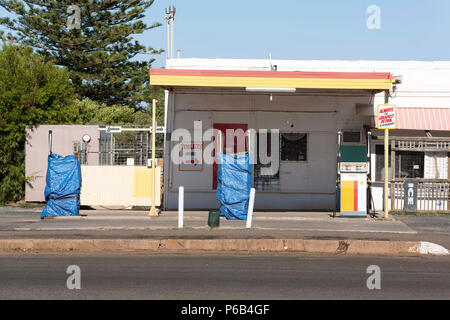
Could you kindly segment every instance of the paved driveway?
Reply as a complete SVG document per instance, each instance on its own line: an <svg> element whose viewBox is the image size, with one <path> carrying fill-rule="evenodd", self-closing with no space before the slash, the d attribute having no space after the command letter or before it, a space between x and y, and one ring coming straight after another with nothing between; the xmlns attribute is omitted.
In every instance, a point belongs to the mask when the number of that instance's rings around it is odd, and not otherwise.
<svg viewBox="0 0 450 320"><path fill-rule="evenodd" d="M437 234L450 235L450 215L444 216L418 216L406 215L404 216L395 216L395 218L409 226L410 228L415 230L419 233L432 233Z"/></svg>
<svg viewBox="0 0 450 320"><path fill-rule="evenodd" d="M416 234L416 232L401 221L386 221L369 218L332 218L328 212L255 212L252 228L263 230L287 230L320 231L358 232L369 233L387 233ZM59 218L41 220L37 217L28 224L24 218L18 228L16 223L14 230L23 231L31 231L36 230L46 231L69 230L140 230L173 229L178 227L178 217L176 212L164 212L158 217L148 217L146 211L110 211L82 211L82 217ZM208 212L204 211L185 212L184 226L190 228L207 228ZM245 229L246 221L229 221L222 218L220 224L220 229Z"/></svg>

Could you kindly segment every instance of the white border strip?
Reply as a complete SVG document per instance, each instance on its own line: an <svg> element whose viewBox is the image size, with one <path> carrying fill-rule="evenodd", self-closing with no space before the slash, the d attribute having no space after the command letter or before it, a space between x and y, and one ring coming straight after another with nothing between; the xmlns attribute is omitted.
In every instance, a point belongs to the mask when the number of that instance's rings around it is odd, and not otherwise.
<svg viewBox="0 0 450 320"><path fill-rule="evenodd" d="M449 251L447 249L440 245L428 242L420 242L417 246L411 247L408 252L415 253L419 253L423 255L449 255Z"/></svg>

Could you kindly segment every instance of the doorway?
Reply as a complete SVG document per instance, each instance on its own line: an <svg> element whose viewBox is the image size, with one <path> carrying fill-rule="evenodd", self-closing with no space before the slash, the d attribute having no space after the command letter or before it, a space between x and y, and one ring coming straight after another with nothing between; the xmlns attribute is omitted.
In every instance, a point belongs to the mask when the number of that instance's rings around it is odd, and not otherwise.
<svg viewBox="0 0 450 320"><path fill-rule="evenodd" d="M217 190L217 176L218 172L217 153L218 147L217 143L218 139L217 135L220 130L223 134L223 151L226 153L231 153L233 154L241 152L247 152L248 148L246 140L245 135L248 129L248 124L222 124L216 123L212 126L216 131L216 135L214 141L214 147L213 182L213 190ZM235 141L230 141L231 138Z"/></svg>

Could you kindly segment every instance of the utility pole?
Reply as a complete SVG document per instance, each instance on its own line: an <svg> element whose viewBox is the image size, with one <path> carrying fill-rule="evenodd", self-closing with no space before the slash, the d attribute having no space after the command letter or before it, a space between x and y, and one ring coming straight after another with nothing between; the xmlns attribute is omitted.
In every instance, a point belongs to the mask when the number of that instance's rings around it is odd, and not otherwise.
<svg viewBox="0 0 450 320"><path fill-rule="evenodd" d="M389 129L385 129L384 132L384 158L385 162L384 167L385 171L384 176L384 210L385 219L389 218L388 198L389 186ZM385 104L389 104L389 97L390 91L386 89L385 94ZM393 197L393 195L390 196Z"/></svg>
<svg viewBox="0 0 450 320"><path fill-rule="evenodd" d="M175 19L175 12L176 10L174 6L171 6L171 11L173 12L172 16L172 20L171 39L171 59L175 58L174 57L174 37Z"/></svg>
<svg viewBox="0 0 450 320"><path fill-rule="evenodd" d="M167 57L168 59L172 59L174 54L174 24L176 9L173 5L165 9L165 13L166 13L165 19L167 20Z"/></svg>
<svg viewBox="0 0 450 320"><path fill-rule="evenodd" d="M170 47L171 43L170 40L170 28L171 30L170 23L170 18L169 20L167 15L166 15L165 19L167 20L167 59L170 59ZM166 12L167 14L167 9L166 8Z"/></svg>

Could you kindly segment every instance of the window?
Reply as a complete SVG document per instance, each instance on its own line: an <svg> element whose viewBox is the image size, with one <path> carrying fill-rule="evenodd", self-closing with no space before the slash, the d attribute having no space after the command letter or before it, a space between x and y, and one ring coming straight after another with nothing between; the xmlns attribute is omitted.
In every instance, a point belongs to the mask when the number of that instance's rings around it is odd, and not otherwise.
<svg viewBox="0 0 450 320"><path fill-rule="evenodd" d="M301 133L282 133L281 136L281 161L307 161L307 134Z"/></svg>
<svg viewBox="0 0 450 320"><path fill-rule="evenodd" d="M267 135L262 135L258 132L257 135L256 153L258 156L257 163L255 164L254 177L254 186L257 191L278 191L280 188L280 179L279 168L277 168L277 172L272 175L263 174L263 169L271 167L272 163L266 164L265 165L261 163L260 140L262 139L261 143L267 143L267 157L271 158L272 154L272 147L271 143L273 138L274 137L272 133L268 132Z"/></svg>
<svg viewBox="0 0 450 320"><path fill-rule="evenodd" d="M361 132L359 131L344 131L343 136L343 142L346 143L361 143Z"/></svg>
<svg viewBox="0 0 450 320"><path fill-rule="evenodd" d="M375 180L378 181L384 181L384 145L377 145L375 146L376 156L376 175ZM391 176L391 156L390 158L391 151L389 147L389 167L388 165L389 171L389 176Z"/></svg>
<svg viewBox="0 0 450 320"><path fill-rule="evenodd" d="M424 178L424 152L396 152L396 178Z"/></svg>
<svg viewBox="0 0 450 320"><path fill-rule="evenodd" d="M424 152L396 152L395 174L395 178L424 178ZM376 181L384 181L384 145L376 145ZM391 150L389 147L389 174L391 177L391 158L390 156Z"/></svg>

